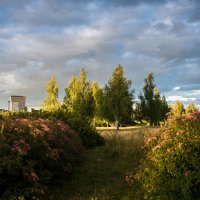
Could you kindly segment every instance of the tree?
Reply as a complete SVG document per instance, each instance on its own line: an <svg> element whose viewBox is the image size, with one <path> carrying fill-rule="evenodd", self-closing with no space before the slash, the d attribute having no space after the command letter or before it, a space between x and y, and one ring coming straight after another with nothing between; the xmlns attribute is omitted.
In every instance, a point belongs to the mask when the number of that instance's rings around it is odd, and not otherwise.
<svg viewBox="0 0 200 200"><path fill-rule="evenodd" d="M186 109L186 114L191 113L196 111L196 109L194 103L191 102L187 108Z"/></svg>
<svg viewBox="0 0 200 200"><path fill-rule="evenodd" d="M54 74L48 82L47 81L46 88L47 94L47 98L43 101L42 106L41 105L43 111L48 111L50 112L58 110L60 108L60 104L58 100L58 84L57 84L55 75Z"/></svg>
<svg viewBox="0 0 200 200"><path fill-rule="evenodd" d="M162 116L161 117L162 113L162 104L161 97L157 88L155 88L154 91L154 100L153 98L154 102L154 106L153 104L154 108L154 111L155 113L153 121L154 125L158 125L161 120Z"/></svg>
<svg viewBox="0 0 200 200"><path fill-rule="evenodd" d="M167 113L171 112L170 111L170 108L168 104L164 95L163 95L161 99L161 103L162 101L161 106L162 104L161 109L161 121L168 119L167 118Z"/></svg>
<svg viewBox="0 0 200 200"><path fill-rule="evenodd" d="M139 98L140 99L140 103L138 104L138 108L137 112L139 112L140 117L144 119L149 122L151 126L154 125L158 125L160 121L164 120L166 117L167 112L169 112L169 110L168 105L164 96L164 94L162 98L161 97L159 93L159 92L154 83L154 78L153 73L149 73L151 74L148 74L144 81L143 94L140 93Z"/></svg>
<svg viewBox="0 0 200 200"><path fill-rule="evenodd" d="M172 114L175 116L182 116L184 113L184 104L183 106L182 102L178 101L177 100L172 110Z"/></svg>
<svg viewBox="0 0 200 200"><path fill-rule="evenodd" d="M133 110L133 102L134 92L131 88L131 81L126 79L124 76L124 72L123 69L120 64L119 64L114 71L111 78L106 85L104 89L103 104L103 114L106 119L112 122L115 122L117 130L119 125L119 124L126 123L130 123Z"/></svg>
<svg viewBox="0 0 200 200"><path fill-rule="evenodd" d="M155 120L155 115L156 115L155 111L154 94L155 84L153 83L154 81L153 73L149 73L151 74L148 74L144 81L144 85L143 90L144 95L143 96L140 92L139 98L141 103L141 112L145 120L149 121L152 126Z"/></svg>
<svg viewBox="0 0 200 200"><path fill-rule="evenodd" d="M73 76L69 83L68 87L65 90L66 94L64 100L64 104L68 111L82 118L88 117L92 118L94 114L95 105L91 86L91 82L87 81L86 79L86 75L87 75L84 69L81 69L80 74L79 76Z"/></svg>
<svg viewBox="0 0 200 200"><path fill-rule="evenodd" d="M102 116L102 107L103 95L103 91L99 86L97 82L93 82L91 86L93 98L94 98L94 105L95 103L94 108L94 125L95 127L96 119L100 119Z"/></svg>

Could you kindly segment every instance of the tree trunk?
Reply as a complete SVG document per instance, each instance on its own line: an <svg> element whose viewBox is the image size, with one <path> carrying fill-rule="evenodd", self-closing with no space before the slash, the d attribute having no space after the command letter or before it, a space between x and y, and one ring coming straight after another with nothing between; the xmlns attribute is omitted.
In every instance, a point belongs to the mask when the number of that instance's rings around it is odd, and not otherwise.
<svg viewBox="0 0 200 200"><path fill-rule="evenodd" d="M116 123L116 130L119 130L119 123L117 119L115 123Z"/></svg>

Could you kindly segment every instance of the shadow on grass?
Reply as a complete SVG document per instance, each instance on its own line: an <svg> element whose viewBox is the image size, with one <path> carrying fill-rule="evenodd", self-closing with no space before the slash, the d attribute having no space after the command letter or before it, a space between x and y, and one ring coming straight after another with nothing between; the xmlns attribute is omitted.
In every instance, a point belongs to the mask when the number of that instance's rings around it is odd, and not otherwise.
<svg viewBox="0 0 200 200"><path fill-rule="evenodd" d="M58 186L53 190L53 194L47 197L48 199L57 200L123 200L128 200L141 199L137 184L129 185L126 180L126 176L130 173L135 173L139 164L139 160L145 155L142 150L142 146L144 143L144 130L128 130L122 132L108 131L102 134L106 141L106 145L87 150L84 155L83 162L80 166L76 168L70 179L65 182L63 186Z"/></svg>

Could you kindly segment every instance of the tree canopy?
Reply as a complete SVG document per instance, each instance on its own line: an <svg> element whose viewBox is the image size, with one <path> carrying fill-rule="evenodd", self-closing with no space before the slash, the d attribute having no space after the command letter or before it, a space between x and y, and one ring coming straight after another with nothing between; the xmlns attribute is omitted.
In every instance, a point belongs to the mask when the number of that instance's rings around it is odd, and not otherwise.
<svg viewBox="0 0 200 200"><path fill-rule="evenodd" d="M115 123L118 128L118 125L123 123L127 123L131 121L131 117L133 110L133 104L134 92L131 87L131 81L126 79L124 75L123 67L119 64L115 69L112 75L112 76L106 85L105 84L103 99L103 109L104 117L112 122L116 122Z"/></svg>
<svg viewBox="0 0 200 200"><path fill-rule="evenodd" d="M172 110L172 114L175 116L180 116L184 114L184 106L182 102L178 101L177 100Z"/></svg>
<svg viewBox="0 0 200 200"><path fill-rule="evenodd" d="M91 86L93 98L94 98L94 125L96 120L96 119L100 119L102 116L102 107L103 95L103 91L100 87L97 82L93 82Z"/></svg>
<svg viewBox="0 0 200 200"><path fill-rule="evenodd" d="M192 101L186 109L186 114L191 113L196 111L196 110L195 106L193 102Z"/></svg>
<svg viewBox="0 0 200 200"><path fill-rule="evenodd" d="M147 76L144 80L143 95L141 92L139 96L140 102L138 105L137 112L139 112L140 118L142 118L149 122L151 126L152 125L158 125L160 121L164 120L166 117L167 112L169 112L169 110L168 105L164 96L164 94L161 99L158 89L154 83L154 77L153 73L151 73L147 75Z"/></svg>
<svg viewBox="0 0 200 200"><path fill-rule="evenodd" d="M58 100L58 84L57 84L55 75L53 75L47 83L46 86L47 96L45 100L43 101L42 106L41 105L43 111L49 111L49 112L58 110L60 108L60 104Z"/></svg>
<svg viewBox="0 0 200 200"><path fill-rule="evenodd" d="M64 104L68 111L80 117L93 117L94 114L95 104L94 100L91 86L91 82L90 82L86 80L87 76L87 75L84 69L81 69L79 76L73 76L72 78L69 82L69 84L65 90L66 94L65 93Z"/></svg>

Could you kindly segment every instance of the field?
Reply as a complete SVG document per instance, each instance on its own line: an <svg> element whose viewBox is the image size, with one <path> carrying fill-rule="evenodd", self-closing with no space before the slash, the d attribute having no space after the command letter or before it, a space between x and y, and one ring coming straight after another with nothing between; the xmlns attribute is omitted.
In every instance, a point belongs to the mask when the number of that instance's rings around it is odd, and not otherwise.
<svg viewBox="0 0 200 200"><path fill-rule="evenodd" d="M97 129L100 133L106 140L106 145L87 150L85 151L83 161L81 165L75 169L69 180L64 183L58 184L52 195L51 195L46 199L59 200L108 200L106 199L115 200L119 200L140 199L140 193L137 189L137 185L131 184L127 178L130 175L134 174L139 164L139 160L144 156L144 152L142 151L142 147L144 143L145 137L143 136L148 135L157 134L159 128L121 128L117 133L114 129L111 128L107 129Z"/></svg>

